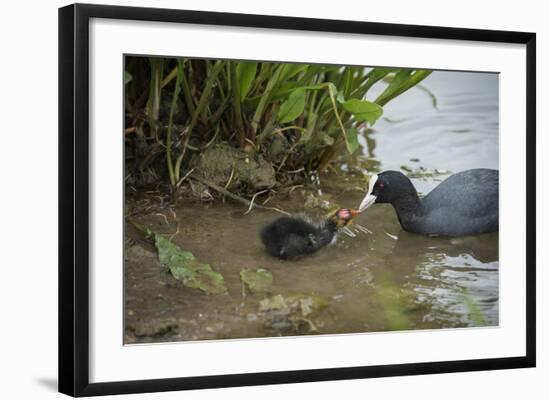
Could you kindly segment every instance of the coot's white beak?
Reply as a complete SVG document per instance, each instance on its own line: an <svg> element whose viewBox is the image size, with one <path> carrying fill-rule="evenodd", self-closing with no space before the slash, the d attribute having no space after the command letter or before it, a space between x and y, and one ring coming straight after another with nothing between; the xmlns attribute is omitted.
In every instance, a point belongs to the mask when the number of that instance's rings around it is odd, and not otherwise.
<svg viewBox="0 0 550 401"><path fill-rule="evenodd" d="M359 208L359 211L362 212L373 204L374 204L376 200L376 196L369 194L365 196L365 197L362 201Z"/></svg>
<svg viewBox="0 0 550 401"><path fill-rule="evenodd" d="M376 182L378 178L379 177L375 174L371 176L369 183L369 188L366 195L362 201L359 207L359 211L362 212L375 203L376 199L376 196L372 194Z"/></svg>

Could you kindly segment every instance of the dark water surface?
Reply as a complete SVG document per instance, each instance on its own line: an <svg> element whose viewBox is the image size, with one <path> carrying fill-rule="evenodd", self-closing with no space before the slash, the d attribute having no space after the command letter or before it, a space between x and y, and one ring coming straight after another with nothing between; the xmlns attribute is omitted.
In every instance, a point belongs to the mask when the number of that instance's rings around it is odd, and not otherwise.
<svg viewBox="0 0 550 401"><path fill-rule="evenodd" d="M126 249L126 343L231 338L261 337L280 335L346 333L408 329L429 329L499 325L499 289L498 233L458 238L431 238L403 232L390 205L374 205L355 222L368 229L370 234L355 229L356 236L339 235L336 244L299 261L285 262L268 257L258 237L260 227L281 215L268 211L254 211L244 216L244 206L228 203L220 205L198 204L182 205L174 209L175 213L153 214L139 218L142 223L161 233L174 234L179 221L179 231L171 240L224 275L229 294L210 296L177 283L158 263L153 248L141 242ZM386 105L384 117L361 141L364 153L343 170L397 169L409 173L419 191L425 194L451 173L478 167L498 168L498 76L490 74L435 72L422 83L437 97L437 110L432 105L432 98L421 89L415 88ZM290 311L290 325L281 324L281 318L261 312L259 305L262 300L278 294L297 297L312 296L323 300L324 307L311 313ZM326 199L342 206L358 206L363 194L358 188L365 185L359 178L344 179L335 176L321 179L321 189ZM244 295L239 276L241 269L266 269L274 276L270 293ZM291 199L277 202L278 206L292 212L303 211L303 200Z"/></svg>

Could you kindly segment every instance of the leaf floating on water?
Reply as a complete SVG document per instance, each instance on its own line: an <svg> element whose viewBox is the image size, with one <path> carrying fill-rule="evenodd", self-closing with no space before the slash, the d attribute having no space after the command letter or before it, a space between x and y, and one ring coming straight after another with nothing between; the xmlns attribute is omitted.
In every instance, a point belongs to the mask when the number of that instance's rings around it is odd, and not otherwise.
<svg viewBox="0 0 550 401"><path fill-rule="evenodd" d="M328 301L322 297L314 295L301 295L301 294L285 296L279 294L272 297L265 298L259 302L259 315L263 317L265 325L274 329L284 331L305 332L317 331L317 328L311 319L317 312L328 305Z"/></svg>
<svg viewBox="0 0 550 401"><path fill-rule="evenodd" d="M261 300L259 306L259 312L264 312L276 310L279 311L284 311L288 309L288 306L284 297L280 294L279 294L272 297Z"/></svg>
<svg viewBox="0 0 550 401"><path fill-rule="evenodd" d="M154 234L155 244L158 251L159 259L160 263L168 267L174 278L180 281L187 287L200 289L208 294L221 294L227 292L225 285L223 276L219 273L214 271L209 264L198 262L191 252L185 251L167 239L157 234Z"/></svg>
<svg viewBox="0 0 550 401"><path fill-rule="evenodd" d="M304 297L299 299L300 303L300 309L303 317L310 315L320 308L324 305L323 301L319 299L311 297Z"/></svg>
<svg viewBox="0 0 550 401"><path fill-rule="evenodd" d="M271 287L273 279L272 274L267 270L261 268L256 270L246 269L241 270L240 275L241 280L245 288L249 291L253 293L257 293L268 292Z"/></svg>

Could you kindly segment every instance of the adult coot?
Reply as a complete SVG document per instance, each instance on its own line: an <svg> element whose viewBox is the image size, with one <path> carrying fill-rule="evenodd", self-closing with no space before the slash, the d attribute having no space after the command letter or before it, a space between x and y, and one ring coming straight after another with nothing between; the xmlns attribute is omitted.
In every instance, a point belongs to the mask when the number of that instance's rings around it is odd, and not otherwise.
<svg viewBox="0 0 550 401"><path fill-rule="evenodd" d="M473 169L454 174L446 179L426 196L420 199L415 188L409 178L400 172L394 171L386 171L371 177L367 194L361 203L359 210L363 211L374 203L389 203L393 205L402 228L409 232L432 235L457 236L477 234L498 231L499 227L499 175L498 170L486 169Z"/></svg>
<svg viewBox="0 0 550 401"><path fill-rule="evenodd" d="M271 255L283 259L292 259L316 252L323 247L333 242L339 229L348 225L354 217L360 213L356 210L352 209L339 209L326 218L316 222L303 215L288 217L281 217L262 228L260 235L267 252Z"/></svg>

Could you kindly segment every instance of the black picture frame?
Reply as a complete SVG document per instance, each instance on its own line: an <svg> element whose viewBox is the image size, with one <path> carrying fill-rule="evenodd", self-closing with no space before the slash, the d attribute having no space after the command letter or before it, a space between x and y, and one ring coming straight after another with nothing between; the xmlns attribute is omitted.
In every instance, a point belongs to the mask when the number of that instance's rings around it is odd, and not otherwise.
<svg viewBox="0 0 550 401"><path fill-rule="evenodd" d="M333 20L164 9L77 4L59 8L59 391L72 396L86 396L242 386L410 375L534 367L536 362L535 277L536 211L535 202L536 184L535 180L536 60L536 34L532 33ZM114 382L89 383L89 180L88 116L89 104L89 22L91 18L169 22L244 27L378 35L523 44L526 48L526 143L527 159L526 172L527 204L526 233L527 268L526 285L526 355L519 357L484 359L337 368L188 377Z"/></svg>

